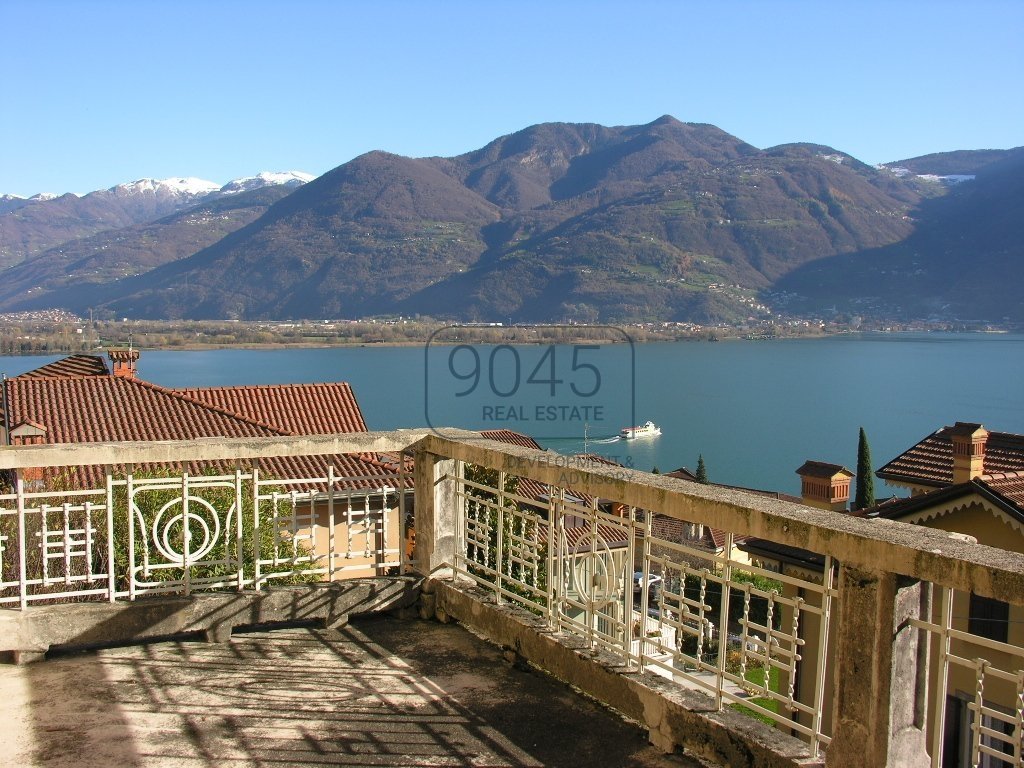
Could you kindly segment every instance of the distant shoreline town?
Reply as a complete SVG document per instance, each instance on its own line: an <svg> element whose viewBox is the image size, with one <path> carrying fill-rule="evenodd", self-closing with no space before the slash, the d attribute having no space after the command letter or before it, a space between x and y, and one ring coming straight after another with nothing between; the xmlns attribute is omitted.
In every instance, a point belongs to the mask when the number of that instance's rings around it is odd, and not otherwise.
<svg viewBox="0 0 1024 768"><path fill-rule="evenodd" d="M495 322L457 323L435 319L395 317L337 320L233 321L212 320L88 320L60 310L0 314L0 355L39 355L83 352L131 344L142 349L198 350L224 348L322 347L345 346L400 346L425 344L493 343L512 344L660 342L683 341L767 340L859 333L942 332L1006 333L1022 331L1019 327L957 321L890 322L841 319L836 320L792 318L746 324L700 324L685 322L558 324Z"/></svg>

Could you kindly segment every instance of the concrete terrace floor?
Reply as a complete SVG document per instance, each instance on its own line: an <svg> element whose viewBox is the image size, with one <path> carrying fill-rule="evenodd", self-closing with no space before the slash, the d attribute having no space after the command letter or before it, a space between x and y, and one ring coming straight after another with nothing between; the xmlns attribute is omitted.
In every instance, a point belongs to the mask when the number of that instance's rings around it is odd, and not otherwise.
<svg viewBox="0 0 1024 768"><path fill-rule="evenodd" d="M232 635L230 643L166 642L65 655L27 666L0 666L0 766L146 767L209 768L216 766L630 766L695 768L701 764L682 755L666 756L648 744L645 732L544 674L507 663L500 650L457 626L388 616L358 621L339 631L313 628L289 628Z"/></svg>

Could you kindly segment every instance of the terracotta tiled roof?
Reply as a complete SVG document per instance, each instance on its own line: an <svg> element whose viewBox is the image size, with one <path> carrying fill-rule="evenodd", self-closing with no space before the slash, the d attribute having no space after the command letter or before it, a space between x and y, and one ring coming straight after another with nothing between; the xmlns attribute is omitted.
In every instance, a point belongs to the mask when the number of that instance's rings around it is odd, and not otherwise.
<svg viewBox="0 0 1024 768"><path fill-rule="evenodd" d="M587 463L602 466L614 466L623 467L621 463L600 455L598 454L586 453L588 454L575 454L574 458L585 464Z"/></svg>
<svg viewBox="0 0 1024 768"><path fill-rule="evenodd" d="M544 450L532 437L506 429L480 431L480 434L485 438L508 444L539 450ZM527 477L519 477L517 494L530 499L542 505L546 505L549 492L548 485ZM621 466L619 463L597 454L579 454L568 457L568 468L586 469L590 466ZM593 502L594 496L568 489L567 494L584 506L590 506Z"/></svg>
<svg viewBox="0 0 1024 768"><path fill-rule="evenodd" d="M708 539L715 549L720 550L725 547L728 532L724 530L715 528L708 526L704 526L705 538ZM734 534L733 539L735 545L746 541L751 537L741 534Z"/></svg>
<svg viewBox="0 0 1024 768"><path fill-rule="evenodd" d="M914 484L923 486L940 487L953 483L953 453L951 436L960 425L944 427L930 435L880 468L875 474L881 479ZM989 431L985 449L984 470L988 474L1024 471L1024 435Z"/></svg>
<svg viewBox="0 0 1024 768"><path fill-rule="evenodd" d="M692 482L698 482L698 479L696 475L685 467L681 467L673 471L665 473L665 476L686 480Z"/></svg>
<svg viewBox="0 0 1024 768"><path fill-rule="evenodd" d="M12 424L31 422L46 426L46 443L73 443L170 440L186 440L215 437L261 437L294 434L288 430L205 403L183 392L166 389L140 380L109 376L83 376L75 378L16 378L8 381L8 397ZM398 479L388 467L369 456L344 455L327 457L279 457L261 461L260 466L265 477L313 478L325 475L327 463L332 463L338 476L359 479L339 479L336 488L366 489L384 486L397 487ZM62 470L61 474L77 485L93 485L102 478L102 467L80 467L73 470ZM191 465L185 468L192 474L201 474L208 466ZM308 484L295 490L312 490ZM139 470L150 471L157 468L149 467Z"/></svg>
<svg viewBox="0 0 1024 768"><path fill-rule="evenodd" d="M496 430L484 430L479 433L485 438L522 447L543 450L543 448L530 436L507 429L500 429Z"/></svg>
<svg viewBox="0 0 1024 768"><path fill-rule="evenodd" d="M839 473L843 473L852 478L855 474L841 465L817 461L809 460L796 470L797 475L804 476L815 477L828 479Z"/></svg>
<svg viewBox="0 0 1024 768"><path fill-rule="evenodd" d="M1014 503L1024 511L1024 471L1018 472L989 473L977 479L991 490Z"/></svg>
<svg viewBox="0 0 1024 768"><path fill-rule="evenodd" d="M58 360L22 374L15 378L24 379L59 377L102 376L111 374L106 364L102 357L86 354L76 354Z"/></svg>
<svg viewBox="0 0 1024 768"><path fill-rule="evenodd" d="M652 532L655 537L669 541L693 545L711 550L720 551L725 547L727 536L727 531L707 526L703 526L703 534L701 540L693 540L687 539L687 529L692 523L660 514L655 514L652 524ZM749 537L737 534L734 537L734 544L746 541Z"/></svg>
<svg viewBox="0 0 1024 768"><path fill-rule="evenodd" d="M651 522L652 535L656 538L676 542L684 540L686 533L686 529L692 524L686 521L661 514L655 514Z"/></svg>
<svg viewBox="0 0 1024 768"><path fill-rule="evenodd" d="M186 440L207 437L241 437L283 435L287 432L251 420L236 416L146 382L111 376L84 376L75 378L49 379L13 378L8 383L8 396L12 424L30 420L46 425L48 443L160 440Z"/></svg>
<svg viewBox="0 0 1024 768"><path fill-rule="evenodd" d="M567 526L563 529L568 552L586 551L590 548L593 528L589 525ZM603 523L598 523L596 527L599 542L598 551L600 551L600 542L607 544L609 548L615 549L627 547L629 537L629 529ZM538 526L538 540L543 544L548 543L549 531L547 523L543 523Z"/></svg>
<svg viewBox="0 0 1024 768"><path fill-rule="evenodd" d="M546 484L528 477L519 476L517 480L515 494L532 502L530 509L534 512L546 513L551 488ZM589 550L592 527L589 523L573 525L573 521L583 520L568 510L568 521L565 527L565 540L569 552ZM612 548L627 547L630 529L599 522L596 526L598 538ZM523 447L540 449L539 445L530 437L508 430L488 430L480 433L486 438ZM566 489L567 502L590 508L594 500L592 496ZM591 464L616 464L602 457L599 461L590 456L570 456L576 467L583 468ZM538 525L537 533L540 543L545 544L549 541L549 524L543 519Z"/></svg>
<svg viewBox="0 0 1024 768"><path fill-rule="evenodd" d="M336 383L250 386L178 389L174 391L222 410L272 425L293 434L326 434L367 431L367 427L355 396L349 384L342 382Z"/></svg>

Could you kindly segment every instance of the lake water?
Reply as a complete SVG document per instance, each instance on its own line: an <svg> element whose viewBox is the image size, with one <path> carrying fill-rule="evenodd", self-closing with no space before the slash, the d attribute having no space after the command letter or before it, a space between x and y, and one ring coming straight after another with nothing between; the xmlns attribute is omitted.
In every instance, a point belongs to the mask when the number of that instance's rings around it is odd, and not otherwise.
<svg viewBox="0 0 1024 768"><path fill-rule="evenodd" d="M996 431L1024 433L1024 336L1007 334L880 334L791 340L517 347L430 345L421 347L181 351L143 351L138 367L142 378L168 387L340 381L352 383L370 429L422 426L456 426L473 429L505 427L532 434L546 446L567 453L589 449L642 469L694 468L702 453L712 481L798 493L799 483L794 471L806 458L841 463L855 470L858 427L866 428L876 468L937 428L958 421L977 421ZM620 428L650 419L664 431L654 439L608 442ZM0 370L11 377L58 358L48 357L0 357ZM887 491L876 482L877 496Z"/></svg>

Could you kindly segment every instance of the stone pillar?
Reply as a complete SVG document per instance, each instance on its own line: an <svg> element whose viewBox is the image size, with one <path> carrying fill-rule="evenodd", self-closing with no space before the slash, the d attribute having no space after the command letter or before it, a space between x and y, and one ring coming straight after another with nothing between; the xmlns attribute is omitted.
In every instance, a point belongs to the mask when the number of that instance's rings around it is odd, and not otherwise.
<svg viewBox="0 0 1024 768"><path fill-rule="evenodd" d="M908 766L928 763L926 723L928 708L928 631L915 628L909 624L910 619L928 618L930 614L930 583L898 576L894 610L893 639L893 668L890 699L890 737L889 760L891 765Z"/></svg>
<svg viewBox="0 0 1024 768"><path fill-rule="evenodd" d="M456 477L462 477L462 463L422 451L417 451L415 455L414 480L415 507L414 518L416 543L414 569L421 574L430 578L453 577L456 551L458 524L464 513L464 500L456 494Z"/></svg>
<svg viewBox="0 0 1024 768"><path fill-rule="evenodd" d="M925 643L920 642L920 632L907 623L909 618L920 616L925 602L921 582L898 579L894 574L842 566L839 580L838 621L834 635L835 649L833 716L833 739L827 750L828 768L851 766L891 766L928 765L928 757L925 750L924 715L927 696Z"/></svg>

